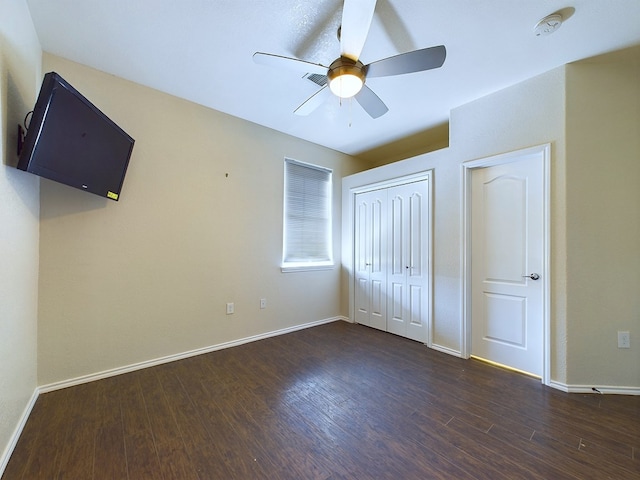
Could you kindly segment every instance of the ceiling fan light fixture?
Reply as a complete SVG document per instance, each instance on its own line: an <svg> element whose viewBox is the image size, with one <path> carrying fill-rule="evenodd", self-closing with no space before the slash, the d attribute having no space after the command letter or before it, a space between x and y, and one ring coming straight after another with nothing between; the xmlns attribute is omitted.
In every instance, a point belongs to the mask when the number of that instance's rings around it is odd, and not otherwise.
<svg viewBox="0 0 640 480"><path fill-rule="evenodd" d="M363 83L360 77L350 74L343 74L336 77L330 81L329 85L332 92L339 97L344 98L349 98L354 96L362 89Z"/></svg>
<svg viewBox="0 0 640 480"><path fill-rule="evenodd" d="M330 89L335 95L341 98L349 98L355 96L363 87L365 80L365 74L363 68L363 64L359 61L354 61L346 57L341 57L332 63L327 74Z"/></svg>

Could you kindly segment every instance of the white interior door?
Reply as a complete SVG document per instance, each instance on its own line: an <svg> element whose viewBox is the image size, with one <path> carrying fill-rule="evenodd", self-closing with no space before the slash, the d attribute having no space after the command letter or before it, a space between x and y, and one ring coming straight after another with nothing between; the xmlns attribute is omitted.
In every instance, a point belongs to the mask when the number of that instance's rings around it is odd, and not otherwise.
<svg viewBox="0 0 640 480"><path fill-rule="evenodd" d="M473 170L471 181L471 355L505 365L538 376L543 375L543 328L543 286L546 279L542 278L544 259L544 165L539 156L529 156L517 161Z"/></svg>
<svg viewBox="0 0 640 480"><path fill-rule="evenodd" d="M428 186L426 181L422 181L388 188L389 222L389 236L388 307L387 330L392 333L426 343L428 338L428 300L429 260L428 249L430 233L429 229Z"/></svg>
<svg viewBox="0 0 640 480"><path fill-rule="evenodd" d="M355 285L355 322L386 331L387 296L386 291L387 240L386 231L386 189L356 194L355 211L355 253L354 257Z"/></svg>

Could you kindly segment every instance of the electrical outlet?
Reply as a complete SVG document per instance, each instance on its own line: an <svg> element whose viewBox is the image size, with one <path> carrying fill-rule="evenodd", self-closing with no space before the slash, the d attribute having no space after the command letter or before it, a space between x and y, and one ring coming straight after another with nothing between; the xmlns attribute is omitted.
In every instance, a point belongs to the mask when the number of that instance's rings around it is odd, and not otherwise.
<svg viewBox="0 0 640 480"><path fill-rule="evenodd" d="M266 298L261 298L260 301L260 309L265 309L267 305L267 303Z"/></svg>
<svg viewBox="0 0 640 480"><path fill-rule="evenodd" d="M226 304L226 313L227 315L235 313L234 312L234 303L232 302L230 302Z"/></svg>
<svg viewBox="0 0 640 480"><path fill-rule="evenodd" d="M630 348L630 332L628 331L618 331L618 348Z"/></svg>

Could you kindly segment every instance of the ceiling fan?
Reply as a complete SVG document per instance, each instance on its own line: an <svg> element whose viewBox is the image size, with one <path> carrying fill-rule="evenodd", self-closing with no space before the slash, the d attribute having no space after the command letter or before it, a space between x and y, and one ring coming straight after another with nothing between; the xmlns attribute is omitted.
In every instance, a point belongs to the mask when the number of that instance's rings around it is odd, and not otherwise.
<svg viewBox="0 0 640 480"><path fill-rule="evenodd" d="M313 63L289 57L259 52L252 55L255 63L306 73L326 75L328 83L298 107L293 113L300 115L308 115L327 99L331 92L341 98L349 98L354 97L367 113L373 118L378 118L387 112L388 108L384 103L365 83L368 78L391 76L424 71L441 67L446 59L446 49L443 45L416 50L379 60L365 65L359 60L373 17L377 0L344 0L341 26L338 31L341 51L340 56L328 66Z"/></svg>

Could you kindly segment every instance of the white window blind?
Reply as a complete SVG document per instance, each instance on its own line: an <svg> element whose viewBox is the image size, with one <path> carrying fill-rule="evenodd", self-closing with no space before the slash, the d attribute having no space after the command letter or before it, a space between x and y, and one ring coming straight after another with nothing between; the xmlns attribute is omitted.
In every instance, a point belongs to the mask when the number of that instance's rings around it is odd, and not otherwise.
<svg viewBox="0 0 640 480"><path fill-rule="evenodd" d="M284 228L283 267L301 267L324 266L332 264L331 232L331 216L332 170L296 161L285 158Z"/></svg>

